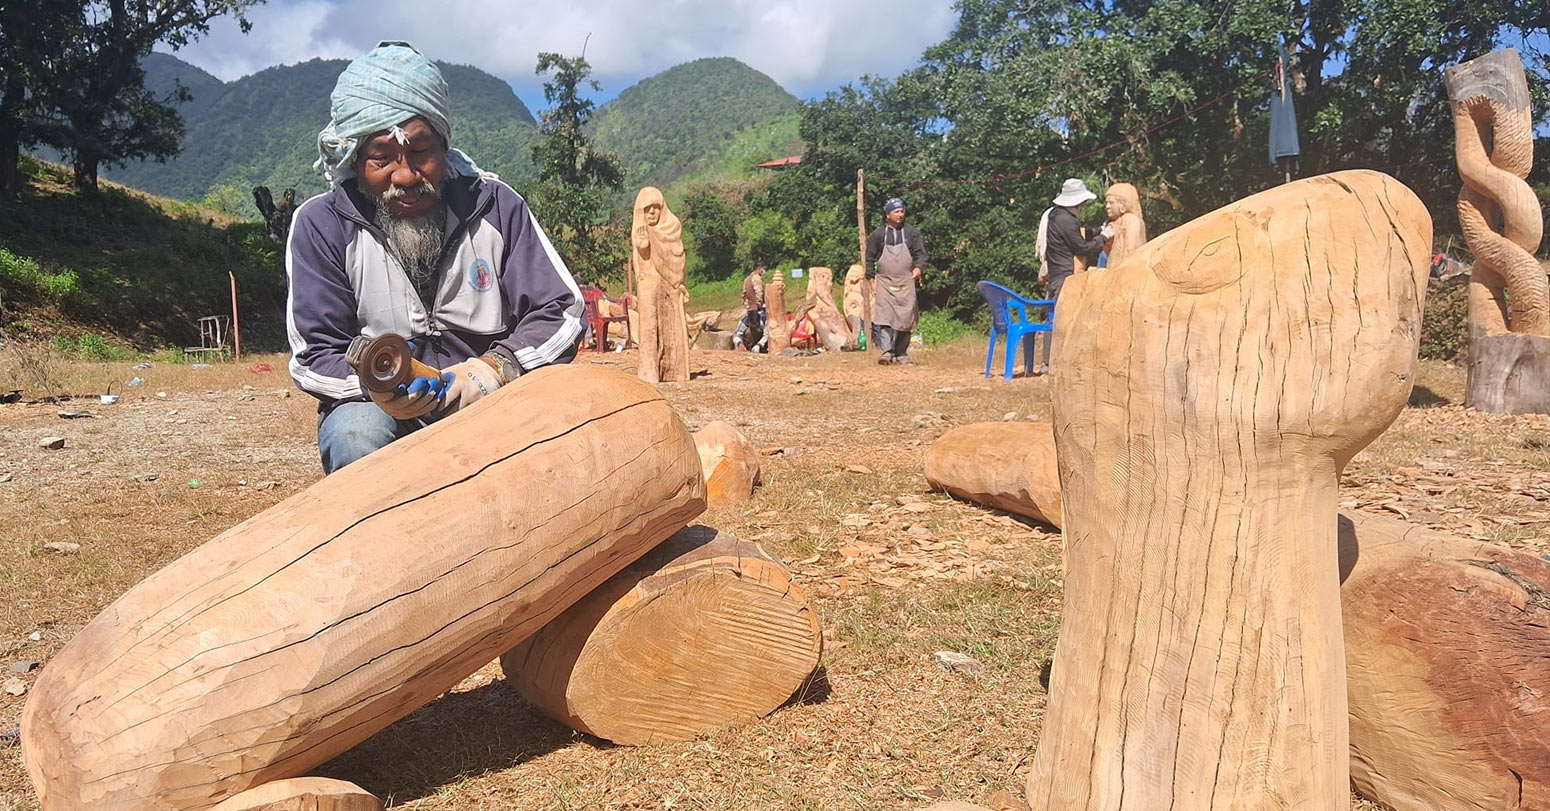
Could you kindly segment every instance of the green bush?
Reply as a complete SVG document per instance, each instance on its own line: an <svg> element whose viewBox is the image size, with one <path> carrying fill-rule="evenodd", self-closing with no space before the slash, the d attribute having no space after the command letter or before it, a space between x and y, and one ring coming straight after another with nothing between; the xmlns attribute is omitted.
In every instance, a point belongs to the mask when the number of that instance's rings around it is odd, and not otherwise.
<svg viewBox="0 0 1550 811"><path fill-rule="evenodd" d="M926 345L941 345L960 340L974 333L974 327L955 318L947 310L929 310L921 313L917 330Z"/></svg>
<svg viewBox="0 0 1550 811"><path fill-rule="evenodd" d="M134 353L124 347L108 343L101 334L89 332L77 336L57 335L50 339L50 350L59 355L74 359L88 361L116 361L134 358Z"/></svg>
<svg viewBox="0 0 1550 811"><path fill-rule="evenodd" d="M59 304L80 292L80 283L76 271L66 268L52 274L42 269L36 261L30 257L14 254L0 247L0 279L9 288L27 290L52 303Z"/></svg>
<svg viewBox="0 0 1550 811"><path fill-rule="evenodd" d="M1463 359L1468 345L1467 289L1467 275L1460 275L1446 281L1431 280L1425 301L1419 351L1419 357L1452 361Z"/></svg>

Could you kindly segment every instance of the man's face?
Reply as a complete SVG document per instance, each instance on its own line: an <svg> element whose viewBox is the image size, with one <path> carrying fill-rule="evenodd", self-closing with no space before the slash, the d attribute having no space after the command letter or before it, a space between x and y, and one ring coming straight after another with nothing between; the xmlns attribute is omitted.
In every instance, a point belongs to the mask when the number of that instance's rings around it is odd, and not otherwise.
<svg viewBox="0 0 1550 811"><path fill-rule="evenodd" d="M660 218L662 206L654 203L645 207L644 214L645 224L649 226L654 226L658 224Z"/></svg>
<svg viewBox="0 0 1550 811"><path fill-rule="evenodd" d="M886 216L888 223L896 227L902 224L905 220L906 212L905 208L898 208L888 213Z"/></svg>
<svg viewBox="0 0 1550 811"><path fill-rule="evenodd" d="M422 219L437 209L440 184L447 174L446 146L435 132L423 119L416 117L399 127L404 137L402 143L391 129L371 135L361 148L356 167L360 189L381 205L389 216L398 219Z"/></svg>

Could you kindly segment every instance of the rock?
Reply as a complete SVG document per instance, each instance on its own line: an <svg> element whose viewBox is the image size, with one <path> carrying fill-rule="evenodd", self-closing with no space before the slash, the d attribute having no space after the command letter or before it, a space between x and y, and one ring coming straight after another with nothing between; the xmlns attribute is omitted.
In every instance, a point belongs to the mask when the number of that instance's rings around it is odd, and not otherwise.
<svg viewBox="0 0 1550 811"><path fill-rule="evenodd" d="M269 480L258 483L255 487L256 490L262 491L271 489L279 485L280 481Z"/></svg>
<svg viewBox="0 0 1550 811"><path fill-rule="evenodd" d="M155 394L158 399L166 399L168 395L165 391L160 391Z"/></svg>
<svg viewBox="0 0 1550 811"><path fill-rule="evenodd" d="M872 475L874 471L862 465L850 465L845 468L846 472L864 475Z"/></svg>
<svg viewBox="0 0 1550 811"><path fill-rule="evenodd" d="M291 391L288 389L282 389L277 392L277 397L283 399L287 399L291 397Z"/></svg>
<svg viewBox="0 0 1550 811"><path fill-rule="evenodd" d="M789 378L789 382L793 384L800 384L804 382L804 378L794 376Z"/></svg>
<svg viewBox="0 0 1550 811"><path fill-rule="evenodd" d="M159 474L155 473L147 473L133 476L134 481L142 483L151 483L159 480Z"/></svg>
<svg viewBox="0 0 1550 811"><path fill-rule="evenodd" d="M80 410L59 410L56 415L63 419L71 419L92 418L95 416L88 411Z"/></svg>
<svg viewBox="0 0 1550 811"><path fill-rule="evenodd" d="M43 438L38 441L38 447L49 450L56 450L64 448L66 444L66 438L54 436L55 437L47 437Z"/></svg>
<svg viewBox="0 0 1550 811"><path fill-rule="evenodd" d="M7 473L0 474L0 483L6 483L12 481L13 475L9 472L5 472Z"/></svg>
<svg viewBox="0 0 1550 811"><path fill-rule="evenodd" d="M10 667L10 672L14 674L21 675L29 674L40 667L42 663L35 661L19 661L13 663Z"/></svg>
<svg viewBox="0 0 1550 811"><path fill-rule="evenodd" d="M1002 421L1008 421L1006 422L1015 421L1018 417L1018 413L1014 411L1005 413L1002 417Z"/></svg>
<svg viewBox="0 0 1550 811"><path fill-rule="evenodd" d="M0 687L6 695L21 697L26 694L28 690L28 686L26 682L19 678L13 678L6 679Z"/></svg>
<svg viewBox="0 0 1550 811"><path fill-rule="evenodd" d="M981 672L984 666L981 662L969 656L960 653L949 651L939 651L932 654L932 658L939 668L945 671L951 672L972 674Z"/></svg>
<svg viewBox="0 0 1550 811"><path fill-rule="evenodd" d="M33 642L38 642L42 640L42 635L40 631L34 631L29 635L28 639Z"/></svg>
<svg viewBox="0 0 1550 811"><path fill-rule="evenodd" d="M78 553L81 548L79 544L70 542L51 542L44 545L45 550L61 555L73 555Z"/></svg>

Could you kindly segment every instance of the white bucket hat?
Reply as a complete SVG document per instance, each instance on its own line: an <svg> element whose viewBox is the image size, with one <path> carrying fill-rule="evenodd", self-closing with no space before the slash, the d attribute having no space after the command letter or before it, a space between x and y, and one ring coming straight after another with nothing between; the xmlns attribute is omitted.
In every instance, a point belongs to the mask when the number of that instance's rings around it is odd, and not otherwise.
<svg viewBox="0 0 1550 811"><path fill-rule="evenodd" d="M1088 189L1083 180L1075 178L1070 178L1064 181L1060 194L1052 200L1053 204L1057 206L1074 206L1089 201L1097 199L1096 195Z"/></svg>

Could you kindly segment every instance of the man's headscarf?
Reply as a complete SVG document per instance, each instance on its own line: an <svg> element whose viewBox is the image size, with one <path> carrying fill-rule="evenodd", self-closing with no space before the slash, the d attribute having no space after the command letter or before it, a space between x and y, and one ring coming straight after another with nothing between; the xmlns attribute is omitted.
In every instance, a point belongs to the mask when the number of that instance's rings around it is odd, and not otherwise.
<svg viewBox="0 0 1550 811"><path fill-rule="evenodd" d="M902 199L895 197L886 201L884 207L884 214L886 215L891 213L892 211L905 208L905 205Z"/></svg>
<svg viewBox="0 0 1550 811"><path fill-rule="evenodd" d="M314 164L334 187L355 175L351 165L362 139L374 133L396 127L417 116L422 117L443 140L450 144L450 121L447 85L438 67L407 42L383 41L374 49L352 61L341 74L331 95L331 121L318 135L319 158ZM465 153L448 147L448 162L454 174L494 176L479 169Z"/></svg>

